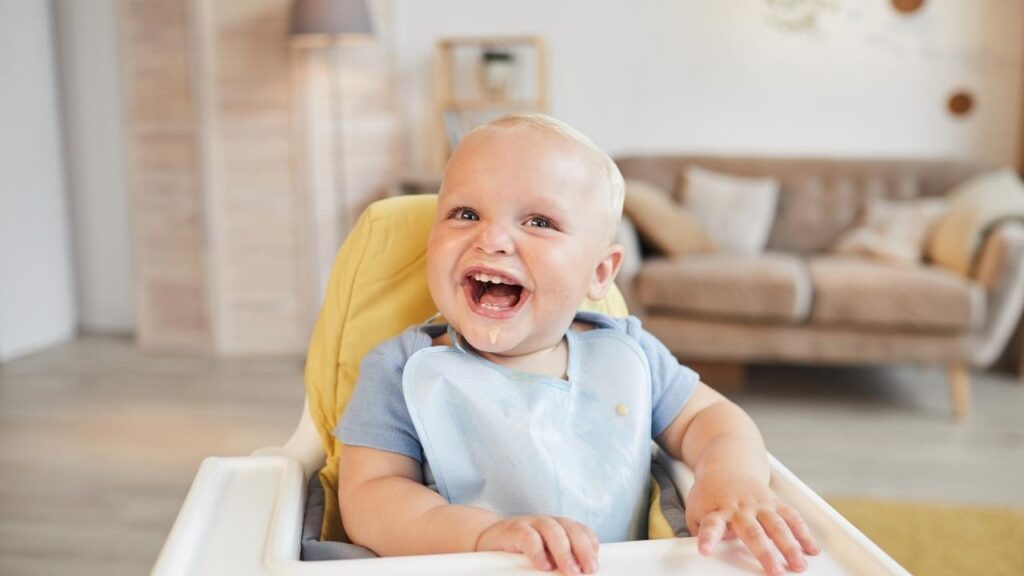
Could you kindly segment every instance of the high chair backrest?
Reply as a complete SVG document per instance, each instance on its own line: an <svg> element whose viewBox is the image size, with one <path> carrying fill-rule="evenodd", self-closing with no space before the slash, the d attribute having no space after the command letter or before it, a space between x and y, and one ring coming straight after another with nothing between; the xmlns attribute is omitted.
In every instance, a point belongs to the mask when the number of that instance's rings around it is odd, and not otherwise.
<svg viewBox="0 0 1024 576"><path fill-rule="evenodd" d="M338 252L329 279L324 302L309 345L305 370L305 379L309 413L315 424L326 452L326 463L319 473L325 496L324 524L321 533L321 540L345 540L337 502L337 470L341 446L332 433L348 402L355 385L361 360L375 346L414 324L423 322L437 312L427 288L425 263L426 241L435 216L436 195L418 195L393 198L375 202L365 210ZM587 301L580 308L625 317L627 310L620 292L613 286L607 297L598 302Z"/></svg>

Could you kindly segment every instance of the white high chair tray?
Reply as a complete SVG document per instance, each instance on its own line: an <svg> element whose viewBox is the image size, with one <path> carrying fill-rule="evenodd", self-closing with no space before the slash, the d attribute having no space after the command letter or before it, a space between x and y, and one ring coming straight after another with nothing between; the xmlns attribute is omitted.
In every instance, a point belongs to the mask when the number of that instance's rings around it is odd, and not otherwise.
<svg viewBox="0 0 1024 576"><path fill-rule="evenodd" d="M497 552L312 562L299 561L305 492L305 480L301 461L287 456L255 456L226 458L213 457L205 459L154 568L153 575L222 575L227 574L307 576L429 574L539 574L522 555ZM808 559L806 575L845 574L902 575L909 574L776 460L771 457L772 485L782 500L801 512L823 552ZM695 538L603 544L600 549L600 575L746 575L762 573L758 563L739 541L723 542L710 558L698 554ZM656 456L669 462L671 472L678 485L687 491L693 477L685 466L661 453Z"/></svg>

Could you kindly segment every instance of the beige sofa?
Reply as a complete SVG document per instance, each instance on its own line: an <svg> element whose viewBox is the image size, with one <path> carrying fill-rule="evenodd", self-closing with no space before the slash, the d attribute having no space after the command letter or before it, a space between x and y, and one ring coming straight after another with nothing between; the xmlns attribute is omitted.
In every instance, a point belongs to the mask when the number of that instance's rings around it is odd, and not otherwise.
<svg viewBox="0 0 1024 576"><path fill-rule="evenodd" d="M634 227L627 220L621 237L628 250L619 285L635 313L683 362L734 365L754 362L833 363L916 363L947 367L955 414L962 419L970 411L968 367L987 367L995 361L1016 328L1024 301L1024 224L1018 221L1003 221L985 236L971 273L962 276L928 264L906 267L828 253L838 236L855 224L869 197L878 195L896 199L945 195L953 186L988 167L979 164L918 160L857 160L666 156L637 156L616 159L625 178L648 181L680 201L682 175L689 165L740 176L776 178L780 183L776 214L765 252L754 257L717 252L693 254L671 259L645 249L642 258Z"/></svg>

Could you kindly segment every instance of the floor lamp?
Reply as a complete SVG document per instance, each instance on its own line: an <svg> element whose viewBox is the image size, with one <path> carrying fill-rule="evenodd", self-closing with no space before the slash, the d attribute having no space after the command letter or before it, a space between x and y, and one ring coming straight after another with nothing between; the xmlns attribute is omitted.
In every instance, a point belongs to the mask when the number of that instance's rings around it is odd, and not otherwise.
<svg viewBox="0 0 1024 576"><path fill-rule="evenodd" d="M329 148L328 177L323 177L321 170L305 170L306 193L310 207L311 233L315 236L310 257L314 259L311 294L317 304L313 311L319 307L334 254L352 222L349 205L349 191L345 183L344 157L341 111L342 92L341 81L342 46L369 42L373 32L366 0L296 0L292 7L290 33L293 47L305 62L313 62L312 56L326 56L327 67L329 131L326 145L313 134L306 134L304 138L308 145L304 162L316 166L319 156L314 148ZM299 122L305 131L315 132L316 121ZM324 187L329 190L329 198L317 197ZM328 212L326 220L319 212Z"/></svg>

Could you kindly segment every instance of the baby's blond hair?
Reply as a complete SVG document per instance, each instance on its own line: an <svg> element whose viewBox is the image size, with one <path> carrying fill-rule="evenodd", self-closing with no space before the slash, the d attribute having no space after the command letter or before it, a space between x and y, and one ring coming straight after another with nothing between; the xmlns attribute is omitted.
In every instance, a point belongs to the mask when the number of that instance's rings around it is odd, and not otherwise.
<svg viewBox="0 0 1024 576"><path fill-rule="evenodd" d="M538 113L511 113L502 116L485 125L479 127L470 132L490 128L505 128L525 125L553 132L582 146L589 152L594 155L605 171L605 178L614 224L616 229L621 218L624 199L624 179L616 164L606 152L599 147L588 137L566 123L549 116Z"/></svg>

